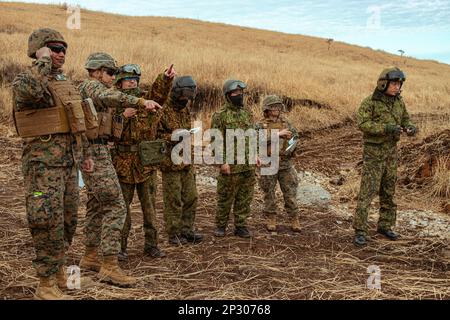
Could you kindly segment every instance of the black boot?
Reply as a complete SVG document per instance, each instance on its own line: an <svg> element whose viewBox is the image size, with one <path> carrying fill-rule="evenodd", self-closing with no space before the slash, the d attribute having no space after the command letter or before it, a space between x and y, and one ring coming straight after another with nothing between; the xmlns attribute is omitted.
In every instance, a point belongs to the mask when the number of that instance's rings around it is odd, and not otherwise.
<svg viewBox="0 0 450 320"><path fill-rule="evenodd" d="M179 235L174 235L169 237L169 244L174 245L184 245L188 243L187 239L183 236Z"/></svg>
<svg viewBox="0 0 450 320"><path fill-rule="evenodd" d="M378 229L377 231L378 233L383 235L389 239L394 241L398 239L399 238L399 234L391 230L386 230Z"/></svg>
<svg viewBox="0 0 450 320"><path fill-rule="evenodd" d="M190 230L191 231L183 232L182 235L188 242L195 243L201 242L203 239L203 235Z"/></svg>
<svg viewBox="0 0 450 320"><path fill-rule="evenodd" d="M167 255L156 246L152 246L150 247L149 247L144 250L144 254L150 256L154 258L162 258L166 256Z"/></svg>
<svg viewBox="0 0 450 320"><path fill-rule="evenodd" d="M249 238L252 236L246 227L236 227L235 231L234 232L235 235L244 238Z"/></svg>
<svg viewBox="0 0 450 320"><path fill-rule="evenodd" d="M361 234L357 234L355 237L354 242L356 245L361 246L366 245L366 239L365 235Z"/></svg>

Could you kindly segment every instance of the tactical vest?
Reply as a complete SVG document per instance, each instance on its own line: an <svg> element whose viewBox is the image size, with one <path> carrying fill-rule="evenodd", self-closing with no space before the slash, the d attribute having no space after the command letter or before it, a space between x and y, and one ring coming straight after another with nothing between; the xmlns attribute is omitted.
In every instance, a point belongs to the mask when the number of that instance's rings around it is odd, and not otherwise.
<svg viewBox="0 0 450 320"><path fill-rule="evenodd" d="M60 133L65 133L80 134L86 132L86 122L88 123L88 127L97 126L95 117L89 107L83 106L82 99L78 91L71 81L68 81L64 75L60 74L49 78L48 85L48 89L51 94L53 101L53 106L49 108L43 108L20 111L14 111L13 114L16 129L20 137L27 138Z"/></svg>

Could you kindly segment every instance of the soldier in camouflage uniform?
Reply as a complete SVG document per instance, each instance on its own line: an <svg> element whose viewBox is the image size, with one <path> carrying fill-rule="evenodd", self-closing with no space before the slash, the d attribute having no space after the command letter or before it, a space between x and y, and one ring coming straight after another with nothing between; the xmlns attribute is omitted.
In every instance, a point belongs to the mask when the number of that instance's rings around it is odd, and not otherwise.
<svg viewBox="0 0 450 320"><path fill-rule="evenodd" d="M164 257L165 255L158 247L156 223L156 169L153 165L143 166L140 159L138 146L141 141L155 140L158 122L163 112L151 113L141 107L140 109L119 107L116 112L124 117L122 137L115 139L115 148L112 160L118 176L127 209L127 214L122 234L121 251L119 255L119 260L127 260L127 244L131 226L131 217L130 206L136 188L143 214L145 239L144 253L153 257ZM173 79L176 73L172 66L158 76L153 84L150 92L143 91L138 86L141 74L140 66L133 64L128 64L120 67L115 79L115 85L121 92L135 96L153 100L163 105L169 94Z"/></svg>
<svg viewBox="0 0 450 320"><path fill-rule="evenodd" d="M36 30L30 35L28 45L28 57L36 59L28 70L18 75L12 84L15 122L19 133L23 138L22 170L24 174L27 218L36 254L33 263L40 281L36 293L36 299L69 299L58 288L67 288L67 280L64 270L65 250L71 242L76 229L79 198L77 166L82 161L82 170L92 173L93 163L86 152L87 140L83 133L77 136L69 131L56 129L50 134L45 134L43 127L50 126L59 127L49 118L40 120L48 123L38 123L31 121L33 134L24 134L25 129L20 122L19 115L25 111L31 116L30 110L35 110L35 115L46 109L48 113L60 101L64 99L59 90L52 91L56 83L62 87L64 93L71 91L73 103L81 103L81 99L72 83L66 77L61 68L65 62L67 44L60 32L47 28ZM85 160L81 160L83 152ZM40 127L43 131L39 134ZM80 137L83 144L79 143Z"/></svg>
<svg viewBox="0 0 450 320"><path fill-rule="evenodd" d="M245 164L236 164L237 154L237 144L234 145L235 163L226 163L226 152L224 152L224 161L220 168L220 172L217 181L217 194L218 196L216 214L216 225L215 236L220 237L224 237L232 206L234 214L234 223L235 227L234 234L240 237L248 238L251 236L246 224L246 220L250 212L250 206L253 198L254 188L256 182L255 173L255 165L249 164L249 140L246 136L245 157ZM211 128L219 130L222 134L224 141L224 150L226 150L226 129L242 129L245 131L254 127L253 115L250 110L244 107L244 91L246 84L238 80L228 80L224 83L223 92L226 100L225 104L221 110L213 114L212 119Z"/></svg>
<svg viewBox="0 0 450 320"><path fill-rule="evenodd" d="M378 79L377 87L372 95L364 99L357 113L358 128L363 132L363 168L359 196L353 224L356 233L355 242L358 246L366 244L368 211L370 205L377 192L380 198L380 213L377 231L392 240L396 240L399 236L392 229L396 221L396 205L394 201L395 186L397 177L397 151L396 146L401 134L404 130L409 137L415 135L417 130L415 125L411 122L403 100L400 94L402 85L406 77L400 69L394 67L383 70Z"/></svg>
<svg viewBox="0 0 450 320"><path fill-rule="evenodd" d="M126 216L126 208L118 179L111 158L108 141L112 139L112 112L118 108L145 108L150 111L155 110L159 105L153 101L125 94L112 87L117 69L115 60L107 53L98 52L90 55L87 59L85 66L89 73L89 78L79 85L79 89L83 98L92 103L99 117L98 137L90 140L89 149L97 165L93 173L89 174L83 174L83 179L87 187L88 199L86 213L85 234L86 238L85 242L86 250L79 267L99 272L99 278L114 285L125 286L132 285L136 282L135 278L127 276L118 265L118 255L120 251L121 236ZM103 256L101 260L98 255L100 244Z"/></svg>
<svg viewBox="0 0 450 320"><path fill-rule="evenodd" d="M170 244L175 245L181 245L190 242L194 243L199 242L203 239L202 235L194 231L194 223L198 197L195 179L195 173L192 164L174 164L170 157L171 153L171 148L169 148L167 160L161 164L164 208L164 216L166 231L168 235ZM188 105L194 99L196 90L196 84L194 80L191 76L182 76L176 78L173 84L169 99L164 107L164 112L160 120L158 127L158 136L167 141L169 146L173 146L178 143L171 140L172 133L178 129L191 130L191 116Z"/></svg>
<svg viewBox="0 0 450 320"><path fill-rule="evenodd" d="M292 157L294 156L295 146L288 146L288 140L292 139L297 140L299 136L297 131L286 118L280 115L285 109L282 99L274 95L269 95L262 101L262 108L264 117L256 124L256 128L266 130L268 156L270 156L271 145L271 130L278 130L280 154L279 164L279 168L276 174L270 175L261 175L259 182L260 186L264 193L264 211L268 218L266 227L270 231L276 231L276 213L277 211L275 189L278 181L284 198L286 212L290 217L292 222L291 227L294 232L300 232L300 226L298 216L298 206L296 198L296 194L298 183L297 173L292 163Z"/></svg>

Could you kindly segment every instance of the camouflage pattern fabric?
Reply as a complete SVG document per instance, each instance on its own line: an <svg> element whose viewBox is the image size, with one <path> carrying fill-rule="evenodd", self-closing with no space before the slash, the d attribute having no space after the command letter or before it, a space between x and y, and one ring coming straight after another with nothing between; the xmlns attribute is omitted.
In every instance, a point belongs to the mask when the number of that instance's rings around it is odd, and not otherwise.
<svg viewBox="0 0 450 320"><path fill-rule="evenodd" d="M288 215L292 217L298 215L298 206L296 197L298 184L298 177L295 169L292 165L288 168L279 170L277 174L273 175L261 175L259 182L260 186L264 193L264 212L267 214L276 214L277 212L275 189L278 181L282 192L284 200L285 208Z"/></svg>
<svg viewBox="0 0 450 320"><path fill-rule="evenodd" d="M211 128L218 129L222 134L224 141L224 156L223 163L226 163L226 146L228 142L226 140L226 129L241 129L245 131L248 129L254 128L253 116L250 110L246 108L239 108L227 101L221 110L213 114L211 124ZM230 162L231 173L237 173L254 170L255 166L248 164L249 148L248 146L249 140L246 136L245 158L247 163L243 164L231 164ZM234 156L235 163L237 160L237 143L235 143Z"/></svg>
<svg viewBox="0 0 450 320"><path fill-rule="evenodd" d="M156 179L156 171L153 171L150 177L143 182L135 184L129 184L121 182L120 184L127 211L125 223L122 231L121 242L121 250L125 252L127 249L128 239L131 227L131 214L130 205L134 196L135 188L137 191L138 197L140 202L143 215L143 224L145 241L144 244L144 250L152 247L157 246L156 212L155 209L155 191L156 184L154 179Z"/></svg>
<svg viewBox="0 0 450 320"><path fill-rule="evenodd" d="M234 221L235 228L246 226L246 220L250 213L250 206L253 199L254 189L256 181L254 170L248 170L246 171L228 175L220 174L217 179L217 194L218 196L216 214L216 223L217 227L226 227L228 223L230 213L233 207Z"/></svg>
<svg viewBox="0 0 450 320"><path fill-rule="evenodd" d="M157 130L159 121L164 111L160 110L155 113L146 111L144 107L138 107L138 111L135 116L128 119L124 117L124 126L121 138L115 140L115 145L131 146L132 145L136 146L142 141L147 140L155 140L157 135ZM145 182L157 167L152 166L144 166L142 165L137 151L131 152L121 151L117 147L113 154L113 163L120 181L124 183L131 184ZM167 98L170 91L172 80L164 76L164 74L160 74L153 84L150 92L146 92L142 91L138 88L129 90L120 90L128 94L153 100L163 105ZM116 109L118 114L122 114L126 108L120 107Z"/></svg>
<svg viewBox="0 0 450 320"><path fill-rule="evenodd" d="M95 172L88 175L82 175L88 190L88 196L85 231L86 237L85 245L88 247L97 247L101 244L103 255L114 255L118 254L120 250L121 234L126 218L126 208L118 178L113 165L110 152L107 145L97 144L93 144L89 147L95 164ZM111 108L137 107L142 106L143 99L130 95L125 94L114 88L108 88L99 81L94 79L87 79L79 87L81 94L84 99L89 98L93 100L97 112L104 112Z"/></svg>
<svg viewBox="0 0 450 320"><path fill-rule="evenodd" d="M85 243L86 247L101 247L104 256L113 255L117 255L120 250L121 233L125 222L126 214L126 208L118 178L113 166L108 146L99 144L94 144L90 146L95 164L95 169L93 173L83 173L83 179L87 188L87 193L88 199L86 211L86 217L84 229L86 238Z"/></svg>
<svg viewBox="0 0 450 320"><path fill-rule="evenodd" d="M357 113L357 120L359 128L363 133L363 140L364 144L363 153L363 166L360 190L358 197L358 202L354 218L353 225L356 233L360 234L367 235L367 229L368 209L374 197L379 193L380 199L380 217L378 223L378 229L383 230L389 230L395 225L396 219L396 205L394 201L395 187L397 176L397 153L396 146L397 142L400 138L399 135L386 134L384 130L386 125L399 125L403 127L415 126L410 120L403 101L400 96L392 97L386 95L376 90L373 95L366 98L362 103Z"/></svg>
<svg viewBox="0 0 450 320"><path fill-rule="evenodd" d="M23 139L22 166L28 223L32 237L36 255L33 264L39 276L47 277L55 273L64 262L64 251L71 243L76 229L79 195L76 163L82 161L82 152L84 157L88 157L88 152L79 148L73 135L69 134L56 134L49 136ZM53 107L54 99L47 89L49 79L57 74L62 74L62 70L53 70L50 57L44 57L32 63L30 68L16 77L12 83L14 110L19 111ZM84 134L82 139L86 141Z"/></svg>
<svg viewBox="0 0 450 320"><path fill-rule="evenodd" d="M166 231L169 237L181 234L188 233L193 230L196 210L198 197L196 185L194 169L190 166L181 170L173 171L162 171L163 201L164 199L164 218Z"/></svg>
<svg viewBox="0 0 450 320"><path fill-rule="evenodd" d="M192 165L183 163L176 165L170 160L170 151L169 149L168 157L161 165L164 208L164 218L166 226L166 231L169 237L175 235L192 230L194 222L198 196L195 180L195 174ZM160 121L158 128L158 137L167 140L169 146L174 146L177 142L171 141L172 132L178 129L191 129L191 115L188 107L181 109L176 109L171 97L164 106L164 113Z"/></svg>

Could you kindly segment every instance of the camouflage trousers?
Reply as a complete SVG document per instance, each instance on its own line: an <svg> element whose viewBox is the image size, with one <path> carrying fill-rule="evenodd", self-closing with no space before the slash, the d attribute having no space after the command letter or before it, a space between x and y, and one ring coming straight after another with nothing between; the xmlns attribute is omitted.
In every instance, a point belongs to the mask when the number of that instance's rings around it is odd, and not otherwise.
<svg viewBox="0 0 450 320"><path fill-rule="evenodd" d="M190 166L186 168L178 171L163 170L162 173L163 199L164 203L164 218L166 231L169 237L194 230L193 229L198 198L194 169Z"/></svg>
<svg viewBox="0 0 450 320"><path fill-rule="evenodd" d="M78 178L77 170L74 166L70 167L49 167L42 163L38 162L24 164L23 168L26 203L27 219L32 238L36 256L32 263L37 272L38 276L46 277L56 273L60 266L64 265L65 261L65 251L71 243L77 226L77 216L79 200Z"/></svg>
<svg viewBox="0 0 450 320"><path fill-rule="evenodd" d="M156 177L156 169L148 179L143 182L135 184L131 184L120 182L121 187L127 211L124 227L122 231L121 250L126 252L128 241L128 239L131 227L131 212L130 208L134 195L134 191L137 190L138 197L140 202L143 215L143 224L145 241L144 244L144 250L157 245L156 211Z"/></svg>
<svg viewBox="0 0 450 320"><path fill-rule="evenodd" d="M86 219L84 228L85 234L85 245L88 247L101 247L104 256L111 255L118 255L120 248L121 236L126 216L126 208L121 189L115 170L112 163L110 153L106 145L95 144L89 146L94 162L94 172L89 174L83 173L83 179L87 188L88 198L86 212Z"/></svg>
<svg viewBox="0 0 450 320"><path fill-rule="evenodd" d="M226 227L228 223L230 212L233 207L234 221L235 227L246 227L246 220L250 213L250 206L253 199L254 189L256 181L254 169L253 170L227 175L219 174L217 181L217 196L216 223L217 227Z"/></svg>
<svg viewBox="0 0 450 320"><path fill-rule="evenodd" d="M397 207L394 201L395 187L397 176L397 154L395 145L383 145L365 144L363 154L363 165L360 189L357 206L353 222L353 226L356 233L367 235L367 230L368 212L370 204L376 195L379 194L380 203L380 207L378 225L378 229L385 230L389 230L395 225L396 219L396 211Z"/></svg>
<svg viewBox="0 0 450 320"><path fill-rule="evenodd" d="M268 214L268 215L277 213L276 197L275 190L278 181L283 194L285 209L288 215L292 217L298 215L298 206L296 198L298 183L297 173L294 167L291 166L287 168L281 169L274 175L262 175L259 180L259 184L264 193L264 213Z"/></svg>

